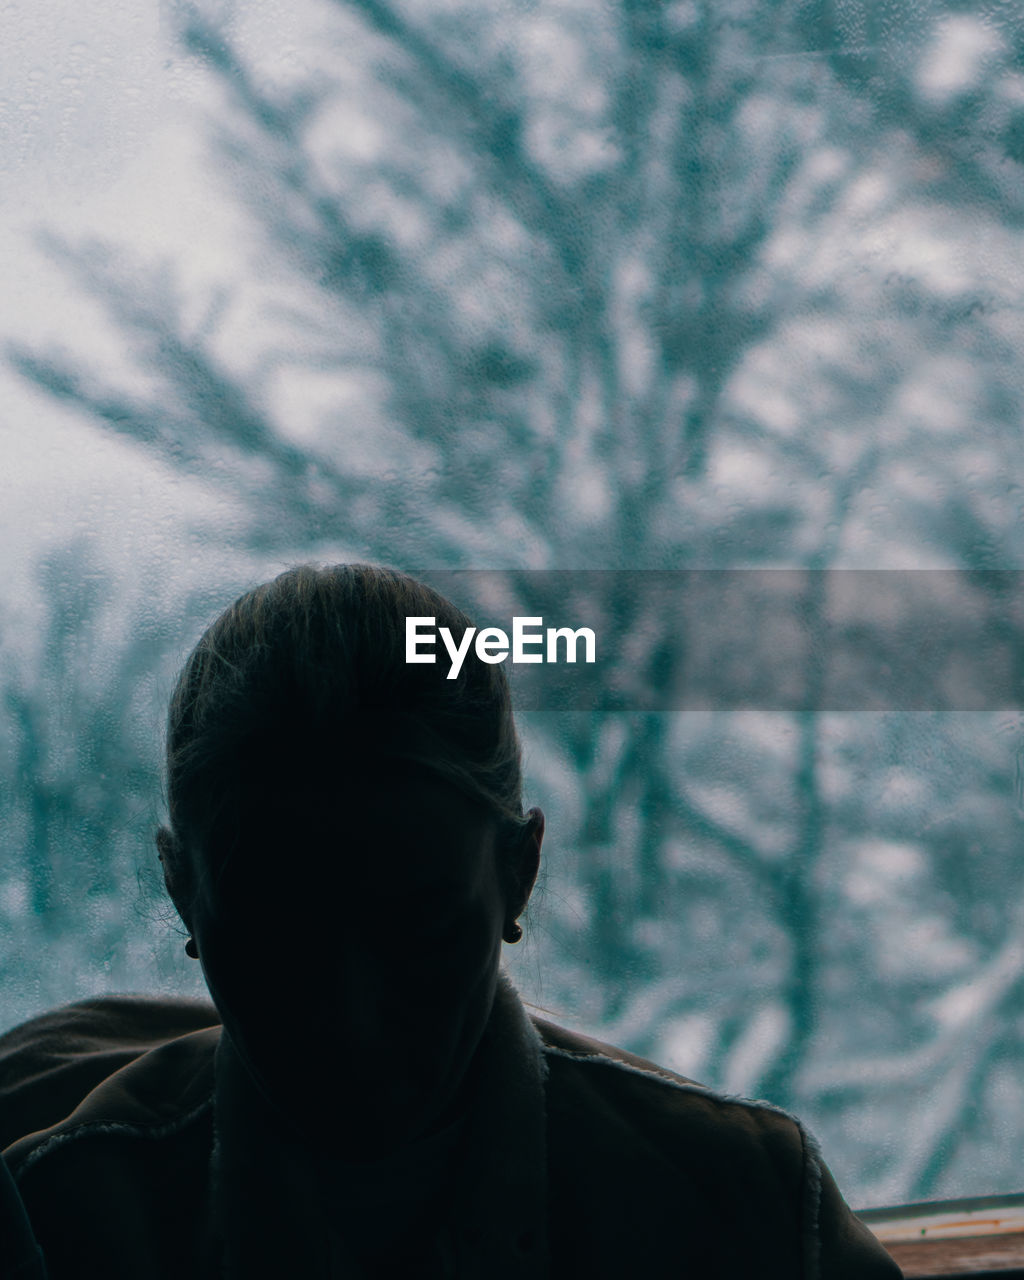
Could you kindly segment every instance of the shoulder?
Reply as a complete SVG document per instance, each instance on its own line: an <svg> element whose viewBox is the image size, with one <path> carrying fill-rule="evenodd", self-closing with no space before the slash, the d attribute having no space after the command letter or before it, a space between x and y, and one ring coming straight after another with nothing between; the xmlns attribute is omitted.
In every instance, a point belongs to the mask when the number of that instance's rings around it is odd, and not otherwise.
<svg viewBox="0 0 1024 1280"><path fill-rule="evenodd" d="M146 997L111 997L69 1005L37 1017L0 1037L0 1127L6 1147L2 1155L13 1176L51 1276L140 1275L167 1280L191 1270L204 1245L206 1174L212 1142L213 1059L220 1032L216 1011L205 1002Z"/></svg>
<svg viewBox="0 0 1024 1280"><path fill-rule="evenodd" d="M580 1110L595 1105L632 1127L648 1127L652 1141L667 1139L674 1144L685 1133L688 1154L703 1160L711 1154L700 1145L702 1137L718 1151L757 1146L766 1149L783 1174L787 1166L802 1178L808 1138L798 1119L769 1103L721 1094L638 1055L538 1019L532 1019L542 1042L545 1060L560 1103L571 1109L578 1098Z"/></svg>
<svg viewBox="0 0 1024 1280"><path fill-rule="evenodd" d="M201 1065L211 1056L220 1025L217 1012L209 1002L150 996L112 996L76 1002L40 1015L0 1035L0 1148L21 1147L23 1139L92 1120L140 1122L155 1109L166 1120L166 1100L160 1105L160 1095L182 1096L179 1087L169 1087L176 1076L202 1075Z"/></svg>
<svg viewBox="0 0 1024 1280"><path fill-rule="evenodd" d="M125 1062L178 1035L219 1024L218 1012L208 1001L145 995L112 995L79 1001L47 1011L0 1034L0 1091L33 1076L71 1068L73 1064L89 1060L106 1063L118 1058Z"/></svg>
<svg viewBox="0 0 1024 1280"><path fill-rule="evenodd" d="M548 1072L549 1164L558 1222L594 1223L593 1229L573 1233L573 1264L600 1267L612 1256L642 1275L644 1267L675 1275L681 1248L697 1274L730 1278L755 1274L763 1278L820 1277L825 1280L890 1280L900 1273L841 1198L811 1136L797 1118L768 1103L723 1095L636 1055L534 1018ZM627 1236L616 1224L623 1221L644 1222L645 1232Z"/></svg>

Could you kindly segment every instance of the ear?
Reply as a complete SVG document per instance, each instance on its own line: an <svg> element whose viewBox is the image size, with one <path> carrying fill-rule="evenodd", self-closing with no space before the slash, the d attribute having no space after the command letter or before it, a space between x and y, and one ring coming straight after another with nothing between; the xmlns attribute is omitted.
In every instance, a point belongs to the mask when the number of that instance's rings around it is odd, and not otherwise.
<svg viewBox="0 0 1024 1280"><path fill-rule="evenodd" d="M509 901L509 920L514 921L525 909L535 885L540 865L540 853L545 827L544 813L537 807L532 807L527 814L528 822L519 835L511 857L512 869L512 879Z"/></svg>
<svg viewBox="0 0 1024 1280"><path fill-rule="evenodd" d="M173 832L166 826L162 826L157 829L155 840L159 858L162 863L165 887L171 900L187 928L191 929L186 904L189 896L183 878L185 853Z"/></svg>

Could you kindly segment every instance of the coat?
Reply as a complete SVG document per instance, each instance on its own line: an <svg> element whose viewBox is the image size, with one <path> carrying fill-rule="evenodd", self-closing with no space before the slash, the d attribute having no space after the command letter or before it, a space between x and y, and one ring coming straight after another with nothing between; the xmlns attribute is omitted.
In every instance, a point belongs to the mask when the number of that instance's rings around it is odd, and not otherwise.
<svg viewBox="0 0 1024 1280"><path fill-rule="evenodd" d="M773 1106L723 1096L640 1058L529 1015L503 979L481 1047L480 1083L471 1112L456 1137L450 1182L437 1181L435 1246L415 1274L471 1280L529 1277L699 1277L704 1280L891 1280L901 1272L844 1202L811 1137L797 1120ZM0 1037L0 1143L47 1263L50 1280L179 1280L183 1276L301 1277L306 1280L404 1273L363 1269L337 1222L346 1187L362 1196L359 1179L339 1182L329 1154L313 1157L263 1112L211 1004L151 997L89 999L42 1015ZM303 1052L301 1028L291 1028L297 1054Z"/></svg>

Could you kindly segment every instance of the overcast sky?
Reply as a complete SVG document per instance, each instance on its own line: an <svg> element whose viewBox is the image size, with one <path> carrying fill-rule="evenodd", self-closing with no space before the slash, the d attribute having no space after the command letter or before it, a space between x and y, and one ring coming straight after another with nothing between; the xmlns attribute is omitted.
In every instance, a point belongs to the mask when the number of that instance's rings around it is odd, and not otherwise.
<svg viewBox="0 0 1024 1280"><path fill-rule="evenodd" d="M235 207L203 163L204 112L213 109L204 70L173 42L175 0L8 0L0 24L0 75L5 96L0 99L0 348L11 340L65 344L74 354L108 354L118 335L103 326L97 309L38 248L33 236L46 227L74 241L91 235L128 248L143 262L169 261L207 296L213 281L247 272ZM147 456L59 406L14 376L0 363L0 608L31 598L30 575L37 549L80 533L93 536L126 564L139 564L142 550L159 557L174 545L183 517L213 495L170 475ZM264 78L301 76L327 43L309 37L324 13L313 4L249 0L237 6L233 31ZM975 83L999 35L966 15L939 24L921 61L922 91L939 101ZM960 260L941 237L927 238L914 206L907 208L903 257L918 270L952 271ZM997 273L1002 280L1010 268L999 239L991 239ZM865 230L895 243L900 228L887 224ZM960 254L983 252L984 241L959 243ZM230 11L229 0L204 0L223 14ZM980 271L972 256L960 264L971 276Z"/></svg>
<svg viewBox="0 0 1024 1280"><path fill-rule="evenodd" d="M170 0L44 0L12 0L3 8L0 74L5 93L0 108L0 345L14 340L63 345L76 354L109 347L114 335L104 332L95 308L37 246L38 231L48 229L75 241L91 236L132 248L143 261L175 260L201 276L224 267L231 257L233 212L227 200L211 200L209 175L202 162L204 70L175 47L169 24ZM92 537L126 566L165 553L182 518L211 498L197 486L179 482L138 450L101 431L26 385L0 362L0 602L6 641L16 637L18 617L32 621L32 566L40 549L77 535ZM269 23L270 6L258 0L248 10L256 28Z"/></svg>

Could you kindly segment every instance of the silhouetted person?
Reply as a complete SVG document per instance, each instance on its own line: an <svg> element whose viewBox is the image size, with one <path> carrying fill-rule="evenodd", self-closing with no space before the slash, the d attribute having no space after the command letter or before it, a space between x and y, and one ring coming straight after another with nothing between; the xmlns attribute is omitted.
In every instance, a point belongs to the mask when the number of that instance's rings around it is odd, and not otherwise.
<svg viewBox="0 0 1024 1280"><path fill-rule="evenodd" d="M725 1099L643 1060L528 1016L498 967L502 940L515 942L537 872L545 820L539 810L522 811L520 757L504 669L469 656L455 681L446 666L405 663L405 616L430 616L460 637L469 620L436 592L394 571L358 566L295 569L242 597L211 626L187 661L170 704L167 746L168 825L157 836L168 891L190 934L185 950L200 961L214 1004L133 997L86 1001L38 1018L0 1039L0 1136L52 1278L321 1277L688 1277L882 1280L900 1273L842 1200L813 1143L795 1120L765 1105Z"/></svg>

